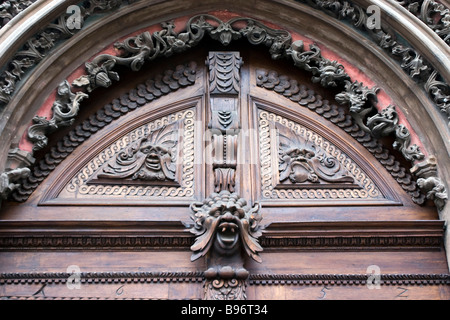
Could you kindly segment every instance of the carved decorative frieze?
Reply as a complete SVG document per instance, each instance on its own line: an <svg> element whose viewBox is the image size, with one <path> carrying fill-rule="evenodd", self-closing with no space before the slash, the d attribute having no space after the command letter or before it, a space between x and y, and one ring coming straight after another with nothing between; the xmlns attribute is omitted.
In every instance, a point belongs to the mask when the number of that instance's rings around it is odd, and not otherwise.
<svg viewBox="0 0 450 320"><path fill-rule="evenodd" d="M368 118L369 113L375 109L376 97L376 93L377 89L370 89L357 82L354 83L346 82L346 91L336 95L336 101L342 104L348 104L350 113L360 128L369 133L376 138L381 138L381 137L393 134L395 138L393 147L401 152L405 159L409 161L421 160L425 157L417 145L410 145L411 138L409 130L403 124L399 124L398 116L394 106L390 105L380 112Z"/></svg>
<svg viewBox="0 0 450 320"><path fill-rule="evenodd" d="M33 143L34 141L33 152L43 148L47 145L48 141L47 135L53 132L59 128L72 125L79 110L81 100L88 97L88 95L82 92L72 93L70 86L67 80L59 85L56 99L52 107L53 113L52 117L49 121L46 117L35 116L32 120L34 124L28 128L28 137Z"/></svg>
<svg viewBox="0 0 450 320"><path fill-rule="evenodd" d="M175 122L168 125L164 125L151 131L121 151L103 167L97 175L97 178L116 179L124 179L128 178L135 180L154 181L175 180L176 164L177 158L178 132L179 122Z"/></svg>
<svg viewBox="0 0 450 320"><path fill-rule="evenodd" d="M186 282L190 283L197 282L201 282L204 274L200 272L187 272L170 271L166 272L79 272L80 283L108 283L115 282L128 283L143 282L148 283L171 282ZM64 272L50 272L40 273L35 272L31 273L0 273L0 284L38 283L51 283L55 284L62 283L66 283L72 274Z"/></svg>
<svg viewBox="0 0 450 320"><path fill-rule="evenodd" d="M259 254L263 249L258 242L264 228L260 223L262 218L260 207L257 203L252 207L248 205L246 200L235 193L231 193L227 190L223 190L218 193L213 193L202 202L195 202L191 204L191 219L194 225L187 225L191 233L195 235L195 241L191 248L193 252L190 260L194 261L206 255L208 268L205 272L204 299L221 300L246 300L245 287L249 273L243 266L245 257L249 257L260 263L261 261Z"/></svg>
<svg viewBox="0 0 450 320"><path fill-rule="evenodd" d="M16 16L35 2L38 0L11 0L9 1L5 1L1 4L0 5L0 29L4 26Z"/></svg>
<svg viewBox="0 0 450 320"><path fill-rule="evenodd" d="M207 34L227 45L233 40L245 37L253 44L264 43L270 47L269 51L274 59L284 57L289 49L294 60L296 56L301 56L300 65L305 63L303 59L307 56L308 61L314 60L314 66L306 65L314 74L313 81L332 86L336 85L336 79L340 82L347 78L342 67L334 61L328 61L316 55L318 48L314 45L307 54L292 54L298 50L303 51L303 44L291 46L291 37L288 32L269 28L256 20L247 18L235 18L225 22L211 15L194 16L189 20L184 31L176 34L174 25L170 22L161 24L164 29L153 34L146 32L116 45L120 49L125 51L124 56L99 55L93 63L86 64L88 75L80 80L75 81L74 85L85 86L87 91L99 86L108 86L112 79L118 79L118 74L111 70L116 63L130 66L134 70L138 70L145 60L151 60L160 56L168 56L174 53L183 51L196 45ZM412 78L418 78L440 109L450 118L449 104L441 101L448 100L450 93L449 85L439 79L436 83L433 79L440 78L436 71L413 49L405 46L396 41L396 35L384 27L368 31L364 23L368 18L366 11L357 5L339 0L332 1L296 0L325 12L335 18L349 20L355 27L368 33L377 43L382 48L389 50L394 57L400 57L401 66ZM54 47L56 42L72 37L72 31L67 29L66 22L67 14L63 14L57 21L48 25L44 30L28 40L24 47L25 49L18 52L0 77L0 101L3 105L9 102L23 73L35 65ZM430 0L425 1L401 1L400 3L432 29L445 41L449 42L448 9L443 4ZM108 12L132 1L85 1L82 7L82 21L97 12ZM4 17L9 20L13 10L19 12L32 1L24 1L12 6L8 0L3 7ZM236 30L233 24L246 22L246 26ZM434 84L430 89L429 82Z"/></svg>
<svg viewBox="0 0 450 320"><path fill-rule="evenodd" d="M167 249L188 250L196 241L195 237L189 232L185 232L182 225L175 224L159 228L150 222L140 222L138 228L118 222L119 227L113 223L109 224L107 230L102 230L98 223L90 222L87 226L77 222L73 228L65 226L62 233L60 224L50 227L46 224L49 231L42 231L44 225L37 222L28 222L26 230L18 231L13 234L4 232L0 234L0 251L59 251L63 250L88 251L142 251ZM395 250L409 251L413 250L430 251L441 250L444 240L443 220L441 223L431 222L427 225L423 223L394 225L390 224L382 228L390 234L380 233L380 229L367 223L362 226L348 223L343 226L328 226L327 228L306 226L302 223L292 225L288 232L285 225L271 224L257 240L262 248L276 250L289 248L294 250L307 251L380 250L378 251ZM14 222L10 224L2 223L4 229L18 227ZM96 228L100 232L90 233L91 228ZM50 238L48 232L53 233Z"/></svg>
<svg viewBox="0 0 450 320"><path fill-rule="evenodd" d="M262 194L265 199L371 199L383 198L382 194L373 181L342 151L325 139L309 129L282 117L265 111L259 111L260 149ZM277 158L272 154L274 150L278 150Z"/></svg>
<svg viewBox="0 0 450 320"><path fill-rule="evenodd" d="M348 90L339 94L339 99L346 102L355 112L351 115L342 107L330 104L328 100L322 100L321 96L315 94L313 90L308 90L304 85L300 85L294 80L282 75L278 75L275 71L269 71L259 68L256 72L256 84L266 89L274 91L297 103L302 106L314 111L331 122L344 130L360 143L377 158L386 169L391 174L407 193L411 195L413 201L419 204L423 204L425 200L425 195L421 193L415 181L412 177L376 138L380 135L388 134L394 131L397 123L394 118L396 118L396 113L388 114L389 108L384 111L383 123L376 120L378 117L373 118L368 127L362 122L363 118L356 117L357 112L365 112L365 110L373 110L371 104L376 98L376 89L370 89L359 83L352 84L348 82ZM362 130L358 123L361 123L367 130ZM391 121L392 125L386 126L384 123ZM266 141L267 137L264 134L264 140L260 141Z"/></svg>
<svg viewBox="0 0 450 320"><path fill-rule="evenodd" d="M448 124L450 126L450 109L448 101L450 101L450 86L444 81L440 79L441 77L431 64L423 58L419 52L405 44L404 39L397 35L392 29L381 22L380 28L367 29L366 22L368 19L368 15L365 9L353 3L343 0L322 1L320 0L295 0L322 11L330 16L339 20L346 20L359 30L366 33L379 47L389 52L394 59L398 60L401 68L413 79L423 86L425 90L433 100L436 105L446 116ZM405 0L395 0L398 2L419 18L448 44L450 40L449 34L450 30L449 20L450 16L450 11L441 3L431 0Z"/></svg>
<svg viewBox="0 0 450 320"><path fill-rule="evenodd" d="M133 1L109 0L104 1L92 0L79 3L80 11L80 28L69 29L67 21L71 14L66 12L43 28L24 43L22 47L15 53L13 58L6 64L6 67L0 75L0 111L8 104L16 90L17 83L23 78L24 74L28 72L53 50L57 44L71 37L83 27L85 22L89 17L99 13L104 13L118 8L125 2L131 2ZM13 17L25 9L35 1L31 0L29 1L7 1L0 5L0 19L2 19L1 27Z"/></svg>
<svg viewBox="0 0 450 320"><path fill-rule="evenodd" d="M431 0L394 0L398 3L404 7L422 21L449 45L450 45L450 9L446 7L443 3L437 1Z"/></svg>
<svg viewBox="0 0 450 320"><path fill-rule="evenodd" d="M194 110L189 109L159 119L137 128L104 149L85 165L70 181L65 187L61 197L80 196L126 197L128 199L139 197L153 198L164 197L192 197L194 180L193 170L194 140ZM164 182L169 180L169 184ZM173 181L179 182L174 184Z"/></svg>
<svg viewBox="0 0 450 320"><path fill-rule="evenodd" d="M368 280L368 274L252 274L249 281L251 285L312 285L316 286L331 285L362 285L367 286ZM380 285L392 285L396 286L401 285L438 285L442 284L446 285L450 284L450 274L380 274Z"/></svg>
<svg viewBox="0 0 450 320"><path fill-rule="evenodd" d="M144 105L181 88L189 86L194 84L196 80L196 71L197 67L194 61L184 65L179 65L173 70L168 70L152 79L147 80L145 83L139 85L134 89L109 103L85 120L72 130L60 141L50 148L50 151L37 163L32 167L30 176L21 181L21 185L11 194L12 199L22 202L26 200L39 185L56 167L63 160L77 147L92 135L113 121L130 112Z"/></svg>
<svg viewBox="0 0 450 320"><path fill-rule="evenodd" d="M340 83L350 78L345 72L344 67L336 61L331 61L322 57L320 48L315 44L311 44L309 47L309 51L305 51L304 44L302 40L298 40L293 42L289 49L286 50L286 54L293 59L294 65L312 73L313 74L312 81L314 83L319 83L324 87L336 87Z"/></svg>

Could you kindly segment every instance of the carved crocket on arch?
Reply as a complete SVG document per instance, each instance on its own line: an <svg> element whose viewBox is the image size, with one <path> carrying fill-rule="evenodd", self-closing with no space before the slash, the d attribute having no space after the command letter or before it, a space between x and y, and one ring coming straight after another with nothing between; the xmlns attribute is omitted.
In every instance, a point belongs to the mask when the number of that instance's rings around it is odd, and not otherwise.
<svg viewBox="0 0 450 320"><path fill-rule="evenodd" d="M78 108L95 93L108 88L122 77L119 71L125 66L136 72L147 62L157 63L199 45L206 36L221 43L201 59L207 63L199 68L192 63L177 66L137 86L81 121L43 156L30 173L25 170L18 179L29 174L20 184L11 183L8 192L13 200L25 202L42 181L44 187L52 184L43 180L77 172L45 195L37 205L50 211L52 205L86 206L87 210L78 211L79 216L90 219L107 216L109 212L100 213L94 207L116 195L123 196L121 202L104 204L110 207L115 219L122 220L121 214L136 211L130 219L149 219L145 225L155 227L148 234L145 228L138 229L153 246L134 248L125 235L116 239L113 247L119 250L161 250L171 231L184 241L181 246L175 236L171 241L174 251L193 251L191 268L207 265L200 274L203 281L202 298L207 299L245 299L249 294L246 289L258 262L266 262L266 244L280 250L286 243L290 250L310 250L308 243L319 243L323 250L340 250L343 243L353 243L349 248L359 250L366 245L377 250L388 242L395 247L408 243L409 238L395 243L389 234L373 243L353 241L351 232L341 243L340 232L323 242L313 232L309 235L308 214L316 219L312 210L317 207L318 217L332 207L341 207L343 227L357 233L358 224L346 223L346 217L365 219L366 208L370 218L389 221L388 213L375 214L377 200L381 205L401 207L408 193L405 209L400 210L407 218L409 206L419 211L426 198L434 200L439 210L445 205L447 196L444 184L439 179L434 158L417 145L396 106L381 108L377 105L378 87L370 88L347 74L343 64L323 57L323 46L298 40L293 42L289 31L268 27L257 19L238 17L227 20L206 13L188 18L184 26L165 21L156 32L143 31L116 44L117 51L98 54L85 64L85 74L78 73L62 85L50 119L37 119L28 133L36 140L36 150L47 144L47 135L71 122L60 115L77 116ZM247 39L251 45L267 45L272 59L284 59L299 68L315 89L320 86L334 95L336 105L325 100L316 92L288 77L261 68L251 69L237 51L225 51L236 39ZM268 167L258 162L251 174L242 173L252 166L239 162L239 153L256 157L271 154L271 183L264 186L265 176L252 173ZM194 170L204 145L193 126L194 120L202 124L201 130L211 130L211 153L204 156L212 162ZM401 187L392 183L402 197L383 199L383 192L373 180L373 172L381 172L386 177L375 182L396 180ZM278 96L287 98L290 103L309 110L304 116L291 116L282 111L284 104ZM300 190L314 202L300 204L297 198L278 204L274 194L291 195ZM378 138L390 137L397 155L413 164L411 174ZM258 147L245 149L243 129L254 126ZM338 127L359 143L339 144L329 138ZM333 199L359 197L364 201L326 201L314 204L319 192L332 194ZM96 155L72 170L56 167L62 162L71 165L79 155ZM377 164L372 172L351 159L362 149L362 158ZM98 133L115 131L117 135L95 144L89 137ZM74 190L83 190L69 202L53 197L58 193L66 195ZM269 212L268 223L278 220L276 209L280 211L280 219L273 228L261 224L263 213ZM158 113L145 117L143 109L153 110L150 103L156 102ZM190 218L183 231L172 226ZM296 221L292 230L285 230L288 218ZM103 235L98 235L99 243L91 247L102 250ZM426 235L418 242L410 242L411 249L425 242ZM377 233L383 222L377 222L371 233ZM81 236L70 242L70 248L75 247ZM270 143L263 141L272 128ZM320 132L318 124L331 127ZM371 155L378 160L391 176L387 174ZM246 68L244 82L239 75ZM99 216L87 216L89 209ZM358 150L348 153L351 144ZM425 208L422 218L432 211ZM178 93L182 102L174 102ZM299 238L302 228L308 231ZM261 93L261 98L248 92ZM275 99L264 100L265 94ZM371 238L358 235L358 240ZM34 194L30 204L40 195ZM46 246L44 239L37 246Z"/></svg>

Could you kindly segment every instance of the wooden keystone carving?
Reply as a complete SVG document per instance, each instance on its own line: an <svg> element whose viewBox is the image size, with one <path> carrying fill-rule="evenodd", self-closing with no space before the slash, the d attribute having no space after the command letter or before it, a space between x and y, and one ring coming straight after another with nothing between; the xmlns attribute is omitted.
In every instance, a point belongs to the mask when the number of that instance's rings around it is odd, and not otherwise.
<svg viewBox="0 0 450 320"><path fill-rule="evenodd" d="M263 250L258 241L264 228L260 223L262 216L260 212L260 205L256 203L253 207L249 206L246 200L226 190L212 194L202 202L191 203L191 218L194 222L189 231L196 236L195 243L190 247L193 252L191 258L192 262L206 255L208 268L205 272L204 299L211 300L246 300L245 289L245 282L250 273L243 267L245 257L248 256L258 262L262 261L258 253Z"/></svg>
<svg viewBox="0 0 450 320"><path fill-rule="evenodd" d="M238 138L240 127L238 116L240 85L240 67L242 63L239 52L210 52L206 61L209 71L209 97L211 118L208 126L212 133L212 143L213 147L212 160L214 175L214 192L202 202L191 203L191 218L194 223L189 229L196 237L195 243L190 247L193 252L191 259L193 261L206 256L208 268L205 272L204 299L209 300L241 300L246 299L245 288L249 273L243 266L246 255L261 263L258 253L263 250L257 241L262 233L263 228L260 224L262 217L259 211L260 207L257 203L252 207L235 192L235 177L237 166L237 160Z"/></svg>

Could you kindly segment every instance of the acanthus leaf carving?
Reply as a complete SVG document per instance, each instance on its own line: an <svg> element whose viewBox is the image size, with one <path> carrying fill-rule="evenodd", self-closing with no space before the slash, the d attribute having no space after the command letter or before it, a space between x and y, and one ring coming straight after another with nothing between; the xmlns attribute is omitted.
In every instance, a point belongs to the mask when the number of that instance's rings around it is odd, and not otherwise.
<svg viewBox="0 0 450 320"><path fill-rule="evenodd" d="M416 164L411 170L418 178L417 183L420 189L422 189L426 194L427 199L433 200L438 210L442 211L448 199L448 194L444 184L440 179L437 174L437 164L435 156L430 156L424 161Z"/></svg>
<svg viewBox="0 0 450 320"><path fill-rule="evenodd" d="M315 83L319 83L324 87L337 87L340 83L349 79L349 77L345 72L344 67L336 61L329 60L322 57L320 48L315 44L311 44L309 47L309 51L305 51L303 41L299 40L293 42L289 49L285 53L292 58L295 65L307 71L312 72L313 76L311 80Z"/></svg>
<svg viewBox="0 0 450 320"><path fill-rule="evenodd" d="M375 87L370 89L362 84L362 83L357 81L353 82L347 81L345 83L345 91L340 93L335 96L336 101L341 104L348 104L350 113L351 114L360 128L367 132L370 132L370 130L364 123L364 117L370 113L373 109L375 104L378 100L376 94L379 89Z"/></svg>
<svg viewBox="0 0 450 320"><path fill-rule="evenodd" d="M335 96L337 102L348 105L350 113L360 128L376 138L380 138L383 136L394 134L395 138L393 147L401 152L405 159L409 161L420 160L424 158L424 154L420 150L419 146L415 145L410 145L411 139L410 132L404 125L399 123L397 112L394 106L390 105L380 112L372 116L368 115L374 111L377 100L376 95L378 88L369 89L357 81L353 83L346 81L345 91L340 93Z"/></svg>
<svg viewBox="0 0 450 320"><path fill-rule="evenodd" d="M141 138L122 150L104 166L101 169L97 175L97 178L119 179L124 179L128 178L132 180L153 181L175 180L177 155L178 133L178 121L168 125L164 125L146 134Z"/></svg>
<svg viewBox="0 0 450 320"><path fill-rule="evenodd" d="M297 184L306 182L319 183L353 183L355 180L339 162L337 159L327 154L313 143L304 139L291 130L280 124L275 124L278 133L279 147L279 178L282 183L289 179L291 183Z"/></svg>
<svg viewBox="0 0 450 320"><path fill-rule="evenodd" d="M43 148L47 145L48 141L47 135L53 132L60 127L69 126L74 122L75 118L78 113L81 100L88 97L88 95L82 92L72 93L70 86L67 79L58 86L57 97L52 107L53 113L52 118L49 120L44 117L36 116L32 119L34 124L29 127L28 132L28 138L34 142L33 150L35 151Z"/></svg>
<svg viewBox="0 0 450 320"><path fill-rule="evenodd" d="M443 113L448 115L448 120L450 120L450 89L448 85L445 82L437 80L438 74L435 70L430 76L424 86L425 91L432 96L433 100ZM450 126L450 121L448 123Z"/></svg>

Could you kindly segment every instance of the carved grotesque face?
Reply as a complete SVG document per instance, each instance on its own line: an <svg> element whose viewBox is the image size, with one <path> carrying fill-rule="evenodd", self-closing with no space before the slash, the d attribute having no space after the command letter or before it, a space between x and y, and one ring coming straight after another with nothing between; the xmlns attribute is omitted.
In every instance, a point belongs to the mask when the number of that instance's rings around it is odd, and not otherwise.
<svg viewBox="0 0 450 320"><path fill-rule="evenodd" d="M146 167L151 170L156 171L161 170L161 163L163 157L166 157L171 155L170 150L159 145L154 144L150 143L145 143L147 144L142 145L140 149L141 152L146 155L145 164Z"/></svg>
<svg viewBox="0 0 450 320"><path fill-rule="evenodd" d="M311 150L304 148L293 147L287 150L286 150L282 157L283 162L287 164L286 170L287 168L286 177L288 173L288 176L291 181L296 183L300 183L304 182L308 180L312 182L317 182L318 178L314 171L307 162L315 156L315 152Z"/></svg>
<svg viewBox="0 0 450 320"><path fill-rule="evenodd" d="M99 178L130 178L133 180L145 180L149 181L160 180L175 180L176 167L174 154L176 154L175 148L177 144L176 135L178 122L176 122L158 128L123 149L102 168L98 175Z"/></svg>
<svg viewBox="0 0 450 320"><path fill-rule="evenodd" d="M222 191L219 193L214 193L202 203L194 203L191 207L192 212L191 219L195 222L190 231L197 236L196 241L191 248L194 253L190 260L195 260L212 250L221 255L233 255L242 245L249 256L257 261L261 261L257 253L263 249L258 244L257 239L261 234L262 229L259 225L259 222L262 218L259 212L259 205L256 205L252 208L248 207L246 201L234 193L227 191Z"/></svg>

